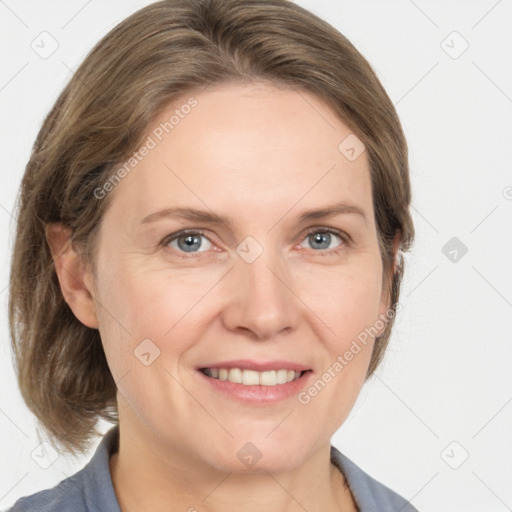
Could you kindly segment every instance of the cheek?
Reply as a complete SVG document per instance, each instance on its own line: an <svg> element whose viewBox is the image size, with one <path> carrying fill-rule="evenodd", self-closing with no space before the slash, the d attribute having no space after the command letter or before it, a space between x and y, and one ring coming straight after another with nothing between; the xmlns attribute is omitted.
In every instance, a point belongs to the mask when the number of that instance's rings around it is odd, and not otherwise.
<svg viewBox="0 0 512 512"><path fill-rule="evenodd" d="M206 317L210 302L209 292L219 280L222 274L215 270L200 271L191 268L186 272L166 271L154 271L125 277L125 295L127 299L124 306L131 320L131 329L135 336L142 337L147 337L151 335L162 342L163 346L170 350L169 338L174 338L174 334L189 329L194 330L200 328L202 317ZM172 348L173 352L180 352L186 345L186 340L181 341L173 339Z"/></svg>
<svg viewBox="0 0 512 512"><path fill-rule="evenodd" d="M209 288L208 281L199 284L195 278L173 277L164 272L150 272L110 266L100 281L99 295L101 304L100 331L108 363L119 392L134 411L142 418L152 418L157 410L165 410L165 402L157 406L159 393L164 389L174 390L171 396L177 397L181 396L169 374L176 375L182 356L199 336L194 306L198 304ZM167 407L173 401L173 407L177 407L176 400L168 397Z"/></svg>
<svg viewBox="0 0 512 512"><path fill-rule="evenodd" d="M379 316L381 299L381 266L378 257L368 257L360 264L325 273L318 272L310 279L302 281L301 293L321 322L329 328L329 334L323 336L323 347L326 351L322 370L311 384L298 398L305 410L317 417L327 417L333 432L343 423L355 402L364 383L374 345L374 337L381 333L376 330L382 327L383 323Z"/></svg>
<svg viewBox="0 0 512 512"><path fill-rule="evenodd" d="M330 353L334 354L344 350L346 346L366 328L374 325L379 316L382 286L381 277L382 270L379 258L371 254L367 254L359 258L358 264L353 264L335 269L316 269L298 274L297 285L298 294L318 318L320 322L324 324L332 335L326 338Z"/></svg>
<svg viewBox="0 0 512 512"><path fill-rule="evenodd" d="M207 295L221 276L218 270L200 272L192 270L182 273L172 272L162 269L140 269L131 263L123 265L104 267L100 291L102 310L100 328L106 351L110 352L113 365L117 367L116 373L121 375L138 363L136 357L138 352L148 348L151 354L163 355L170 368L178 363L180 355L192 345L209 313Z"/></svg>

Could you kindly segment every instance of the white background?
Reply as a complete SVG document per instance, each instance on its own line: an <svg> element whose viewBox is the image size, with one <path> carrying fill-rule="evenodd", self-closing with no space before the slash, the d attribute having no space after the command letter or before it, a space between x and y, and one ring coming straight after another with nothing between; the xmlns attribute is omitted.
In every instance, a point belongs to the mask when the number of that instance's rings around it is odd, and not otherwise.
<svg viewBox="0 0 512 512"><path fill-rule="evenodd" d="M404 307L397 320L388 354L376 377L367 383L350 417L333 439L333 443L366 471L407 498L422 512L512 511L512 339L512 81L512 4L509 0L449 1L403 0L371 1L299 0L300 4L327 20L349 38L373 66L397 108L409 142L416 243L408 259L401 299ZM6 311L8 274L14 222L12 211L22 173L43 118L89 49L114 25L149 1L65 0L49 2L0 0L1 77L0 82L1 122L0 253L1 346L0 457L0 509L8 508L17 498L51 486L81 468L90 455L77 460L62 455L47 469L40 468L30 456L40 442L34 420L19 396L11 360ZM60 46L48 59L41 59L30 46L42 31L48 31ZM468 247L468 252L454 264L442 253L443 246L455 235ZM455 59L465 43L469 48Z"/></svg>

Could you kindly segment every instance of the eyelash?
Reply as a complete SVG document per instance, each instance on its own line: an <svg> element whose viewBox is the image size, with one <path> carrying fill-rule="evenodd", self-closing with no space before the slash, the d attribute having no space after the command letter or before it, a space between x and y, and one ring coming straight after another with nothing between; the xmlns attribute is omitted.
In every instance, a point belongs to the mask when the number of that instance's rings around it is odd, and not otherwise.
<svg viewBox="0 0 512 512"><path fill-rule="evenodd" d="M317 233L327 233L336 235L343 241L337 248L317 251L312 250L317 254L323 257L330 256L337 256L345 247L350 246L352 240L350 236L344 232L332 228L324 227L313 227L306 232L301 240L301 242L311 235ZM204 253L188 253L174 250L168 247L171 242L183 235L200 235L208 239L213 244L204 231L198 229L196 230L183 230L169 235L162 240L160 244L164 249L168 249L174 252L180 257L187 259L193 257L198 257Z"/></svg>
<svg viewBox="0 0 512 512"><path fill-rule="evenodd" d="M324 227L326 228L313 228L307 231L303 239L303 240L312 234L317 233L326 233L333 234L337 236L341 239L342 243L337 247L333 249L323 250L314 252L323 257L337 255L346 247L350 245L351 240L348 234L338 230L331 228Z"/></svg>

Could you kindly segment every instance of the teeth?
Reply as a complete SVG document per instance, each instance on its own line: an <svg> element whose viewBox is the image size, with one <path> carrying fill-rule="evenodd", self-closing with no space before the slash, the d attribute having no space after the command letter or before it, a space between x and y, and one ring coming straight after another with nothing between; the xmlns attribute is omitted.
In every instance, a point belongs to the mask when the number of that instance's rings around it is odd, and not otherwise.
<svg viewBox="0 0 512 512"><path fill-rule="evenodd" d="M223 381L227 381L247 385L256 385L273 386L290 382L300 377L301 373L293 370L284 369L259 372L251 370L243 370L239 368L233 368L229 369L221 368L207 368L202 370L205 375Z"/></svg>
<svg viewBox="0 0 512 512"><path fill-rule="evenodd" d="M242 373L242 378L243 376L242 383L245 385L259 385L260 383L259 375L261 375L256 371L248 370L244 370L240 373Z"/></svg>
<svg viewBox="0 0 512 512"><path fill-rule="evenodd" d="M229 370L228 377L227 381L228 380L231 382L238 383L242 383L242 371L238 368L233 368Z"/></svg>
<svg viewBox="0 0 512 512"><path fill-rule="evenodd" d="M287 378L288 372L286 369L281 369L276 372L277 376L277 384L283 384L287 382Z"/></svg>
<svg viewBox="0 0 512 512"><path fill-rule="evenodd" d="M259 376L259 384L262 385L273 386L277 384L276 371L264 371L266 372L261 372Z"/></svg>

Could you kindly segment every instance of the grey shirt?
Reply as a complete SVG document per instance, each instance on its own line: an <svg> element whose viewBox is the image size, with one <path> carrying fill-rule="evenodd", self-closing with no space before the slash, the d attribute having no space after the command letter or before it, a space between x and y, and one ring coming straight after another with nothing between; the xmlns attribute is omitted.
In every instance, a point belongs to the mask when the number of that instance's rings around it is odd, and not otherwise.
<svg viewBox="0 0 512 512"><path fill-rule="evenodd" d="M118 428L114 426L104 437L91 460L85 467L74 475L64 480L53 488L36 493L30 496L19 499L8 512L121 512L114 490L109 469L109 457L118 449ZM331 461L343 473L356 502L359 512L418 512L410 503L390 489L372 478L335 448L331 445Z"/></svg>

